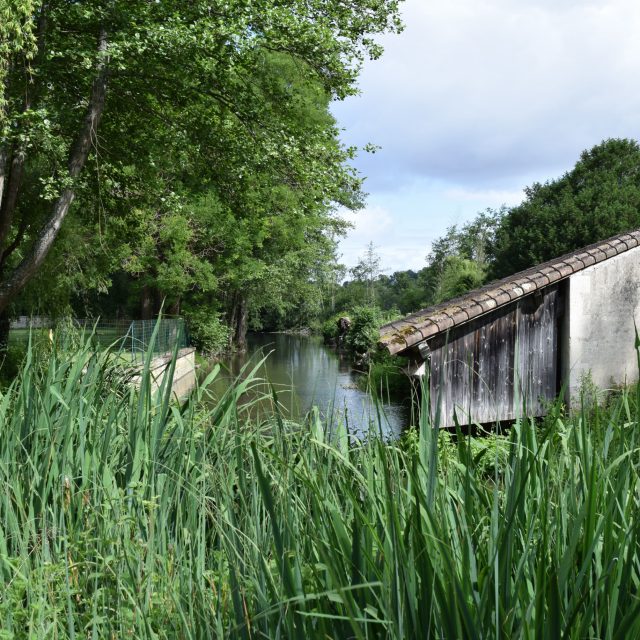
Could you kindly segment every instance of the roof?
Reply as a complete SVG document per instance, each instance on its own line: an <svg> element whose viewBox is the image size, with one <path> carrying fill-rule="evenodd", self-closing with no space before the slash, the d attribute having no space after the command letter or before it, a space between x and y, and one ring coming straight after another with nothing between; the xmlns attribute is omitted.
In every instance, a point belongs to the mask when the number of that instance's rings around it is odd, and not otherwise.
<svg viewBox="0 0 640 640"><path fill-rule="evenodd" d="M387 324L380 328L379 346L388 350L392 355L401 352L437 334L477 318L491 311L569 277L573 274L593 265L640 246L640 230L620 234L609 239L588 246L497 281L435 306L423 309L397 321Z"/></svg>

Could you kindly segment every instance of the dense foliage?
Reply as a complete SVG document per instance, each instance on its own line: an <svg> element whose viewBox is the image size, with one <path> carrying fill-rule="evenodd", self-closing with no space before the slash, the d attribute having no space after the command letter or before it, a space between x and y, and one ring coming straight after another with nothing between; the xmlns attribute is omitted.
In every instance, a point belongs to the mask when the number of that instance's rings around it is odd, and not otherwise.
<svg viewBox="0 0 640 640"><path fill-rule="evenodd" d="M523 203L515 207L483 211L465 225L450 227L444 235L433 243L424 268L418 271L400 271L388 276L380 273L379 264L375 277L371 277L364 267L375 262L370 246L357 269L351 271L352 278L344 283L334 297L336 308L348 311L357 305L373 304L385 311L395 310L401 315L454 298L491 280L508 276L519 271L622 232L640 228L640 145L634 140L611 138L583 153L575 167L561 177L543 184L537 183L526 189Z"/></svg>
<svg viewBox="0 0 640 640"><path fill-rule="evenodd" d="M522 204L512 208L504 218L497 232L494 246L491 251L491 274L496 277L502 277L619 233L640 227L640 147L635 140L611 139L583 152L575 167L560 178L542 184L536 183L525 190L526 198Z"/></svg>
<svg viewBox="0 0 640 640"><path fill-rule="evenodd" d="M275 315L291 312L302 295L316 312L318 287L343 224L334 214L335 206L359 207L361 183L347 163L355 150L343 148L328 108L330 101L354 94L361 60L382 53L372 36L399 28L397 0L292 0L161 2L12 0L0 6L0 313L40 310L49 314L73 306L78 315L106 313L147 317L157 312L163 300L170 311L178 312L183 303L224 314L236 341L242 342L251 315L266 309Z"/></svg>
<svg viewBox="0 0 640 640"><path fill-rule="evenodd" d="M0 483L0 553L2 637L270 638L555 637L629 638L639 636L640 541L637 396L624 393L605 411L596 408L568 419L556 407L542 425L519 420L508 436L482 440L444 437L427 422L425 409L418 427L399 442L349 442L344 429L328 435L316 412L298 429L275 414L263 424L252 424L238 399L253 384L251 374L216 401L207 401L204 386L181 409L170 403L168 387L153 395L145 372L140 393L118 383L119 371L108 355L85 348L75 352L56 351L38 368L30 355L19 378L0 398Z"/></svg>

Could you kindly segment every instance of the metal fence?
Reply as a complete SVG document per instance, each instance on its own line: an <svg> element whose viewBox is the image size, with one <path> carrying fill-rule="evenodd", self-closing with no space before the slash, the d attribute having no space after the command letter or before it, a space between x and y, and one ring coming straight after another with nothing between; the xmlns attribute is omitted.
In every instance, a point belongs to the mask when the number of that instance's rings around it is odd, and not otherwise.
<svg viewBox="0 0 640 640"><path fill-rule="evenodd" d="M78 334L88 337L100 348L112 348L123 353L131 354L132 360L141 360L150 349L154 355L170 354L176 347L180 349L188 346L189 340L183 318L164 318L152 320L118 320L74 319L54 324L39 318L36 323L28 322L12 323L12 329L10 333L10 343L26 342L30 335L47 339L51 329L60 337L67 337Z"/></svg>
<svg viewBox="0 0 640 640"><path fill-rule="evenodd" d="M150 351L155 355L170 354L176 347L180 349L188 346L188 340L184 320L180 318L163 318L158 320L109 321L81 320L74 320L74 325L79 329L91 334L93 339L103 348L112 347L119 351L131 353L133 360L142 359L144 355Z"/></svg>

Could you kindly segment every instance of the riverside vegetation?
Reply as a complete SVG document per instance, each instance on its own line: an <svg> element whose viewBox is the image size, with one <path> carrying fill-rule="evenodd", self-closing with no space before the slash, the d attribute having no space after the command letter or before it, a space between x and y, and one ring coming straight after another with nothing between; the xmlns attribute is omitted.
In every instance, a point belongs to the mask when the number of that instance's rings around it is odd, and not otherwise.
<svg viewBox="0 0 640 640"><path fill-rule="evenodd" d="M366 441L351 441L343 424L330 431L313 410L303 424L290 424L279 413L274 395L273 413L251 421L242 394L258 382L254 369L214 403L204 401L217 367L182 406L172 402L168 382L152 393L147 365L138 391L126 383L114 357L93 351L87 343L71 348L58 345L40 360L31 348L18 376L0 397L0 570L4 586L0 596L1 638L141 637L146 638L516 638L630 638L640 632L639 392L624 390L604 408L584 402L582 410L569 418L558 404L543 422L517 421L508 435L481 439L443 434L429 422L425 394L419 424L398 441L384 442L373 433Z"/></svg>
<svg viewBox="0 0 640 640"><path fill-rule="evenodd" d="M377 348L380 326L397 318L399 314L395 311L382 311L376 306L356 306L351 311L335 314L323 323L321 331L325 344L338 349L348 357L354 370L362 375L358 375L358 387L363 391L367 391L380 398L388 401L392 399L409 404L415 391L409 378L404 371L408 363L405 358L392 356ZM341 324L346 319L346 326Z"/></svg>

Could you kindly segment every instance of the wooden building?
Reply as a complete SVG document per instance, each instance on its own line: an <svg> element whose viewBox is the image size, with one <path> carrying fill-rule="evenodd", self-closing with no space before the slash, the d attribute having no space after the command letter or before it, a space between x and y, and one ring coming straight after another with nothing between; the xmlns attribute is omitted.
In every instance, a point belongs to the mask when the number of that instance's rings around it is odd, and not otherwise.
<svg viewBox="0 0 640 640"><path fill-rule="evenodd" d="M422 310L380 328L380 346L390 353L409 357L413 374L424 375L428 366L433 418L439 412L441 426L454 426L454 411L460 424L485 423L514 419L524 414L540 417L564 387L568 401L577 395L585 379L603 389L638 380L638 368L635 347L635 325L640 326L640 230L619 235L492 283L442 304Z"/></svg>

